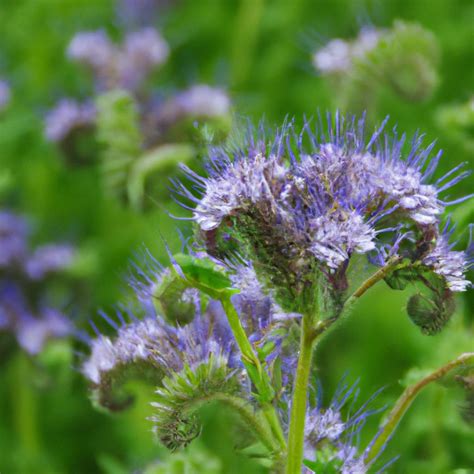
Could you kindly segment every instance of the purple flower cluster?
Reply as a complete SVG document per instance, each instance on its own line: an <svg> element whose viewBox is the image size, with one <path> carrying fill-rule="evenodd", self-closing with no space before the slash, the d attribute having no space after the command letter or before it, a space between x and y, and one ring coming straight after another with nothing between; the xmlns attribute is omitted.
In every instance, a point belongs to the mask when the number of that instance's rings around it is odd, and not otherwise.
<svg viewBox="0 0 474 474"><path fill-rule="evenodd" d="M0 331L10 331L15 334L18 342L23 349L32 354L40 352L47 339L51 337L63 337L70 334L72 328L67 318L62 315L60 311L50 306L47 297L47 278L62 271L71 264L74 254L73 250L69 245L49 244L31 250L28 244L29 230L27 223L24 219L10 212L2 211L0 215Z"/></svg>
<svg viewBox="0 0 474 474"><path fill-rule="evenodd" d="M156 30L149 26L138 31L127 34L121 47L114 45L104 31L80 32L72 39L67 52L69 58L89 68L93 73L99 90L106 90L116 88L123 88L133 91L137 90L150 73L167 60L169 53L169 48L166 42Z"/></svg>
<svg viewBox="0 0 474 474"><path fill-rule="evenodd" d="M330 41L324 46L314 53L313 58L314 67L322 74L340 74L350 72L353 66L354 61L362 59L369 52L376 47L384 30L378 30L374 28L363 28L354 41L346 41L338 38Z"/></svg>
<svg viewBox="0 0 474 474"><path fill-rule="evenodd" d="M91 353L82 366L82 372L94 386L101 386L120 367L143 363L152 367L165 376L180 372L185 367L195 368L212 357L224 367L239 374L239 378L246 388L249 383L243 374L238 348L235 344L226 316L219 301L205 299L197 290L190 288L183 289L178 282L176 292L170 277L174 270L165 269L148 254L146 261L146 272L136 265L131 283L135 293L135 301L127 310L128 318L124 317L123 311L118 312L119 324L106 315L102 315L116 331L116 336L110 337L97 333L97 338L90 340ZM266 361L266 367L269 372L276 357L282 354L284 361L282 369L288 381L296 359L284 346L283 342L288 332L284 330L300 315L284 314L269 295L264 294L251 267L241 265L235 268L233 283L240 291L232 299L252 343L256 349L271 343L272 349ZM177 318L179 313L176 308L186 308L188 315L187 320L180 322L160 312L165 306L160 292L162 288L170 289ZM206 258L200 252L196 258Z"/></svg>
<svg viewBox="0 0 474 474"><path fill-rule="evenodd" d="M195 85L168 98L153 99L150 91L143 87L150 74L166 61L169 55L169 45L153 27L145 27L139 30L127 33L120 45L114 44L103 30L81 32L76 34L68 46L67 55L70 59L84 66L93 73L96 94L102 94L115 89L125 89L136 102L144 145L147 150L164 142L177 140L172 127L190 121L219 119L229 116L231 104L228 95L221 89L202 84ZM67 98L61 100L45 117L45 136L49 141L58 143L71 158L78 162L75 148L82 136L96 128L97 112L92 100L81 102ZM179 140L184 132L178 126ZM185 136L186 141L191 137ZM221 127L226 128L222 122Z"/></svg>
<svg viewBox="0 0 474 474"><path fill-rule="evenodd" d="M10 89L8 85L5 81L0 80L0 111L2 111L8 104L10 100L11 94Z"/></svg>
<svg viewBox="0 0 474 474"><path fill-rule="evenodd" d="M45 135L48 140L52 142L61 142L67 139L74 132L95 127L96 110L93 104L89 102L80 103L72 99L62 99L54 108L49 111L45 118Z"/></svg>
<svg viewBox="0 0 474 474"><path fill-rule="evenodd" d="M405 146L405 135L383 133L385 123L371 135L366 136L364 119L347 118L337 115L328 117L328 129L324 130L322 124L313 131L307 122L298 135L292 124L287 124L268 142L261 130L257 137L251 130L243 146L231 149L211 148L208 165L209 177L202 177L183 166L194 186L190 191L182 184L177 184L177 194L196 203L192 213L210 253L228 252L234 237L239 251L267 276L272 286L295 287L291 297L301 296L307 282L318 268L330 281L344 289L343 277L353 254L367 254L371 260L384 264L383 255L417 256L429 269L443 277L451 291L462 291L469 286L463 275L468 265L466 253L452 251L439 229L440 217L446 206L460 202L470 196L449 202L442 197L444 192L470 174L460 165L436 181L431 180L442 152L430 157L434 143L423 149L421 137L415 137L410 146ZM421 250L427 241L428 246L419 257ZM388 236L396 236L390 245Z"/></svg>
<svg viewBox="0 0 474 474"><path fill-rule="evenodd" d="M317 461L319 456L325 456L324 462L330 465L337 466L337 471L346 474L364 474L368 472L374 462L365 464L365 453L359 454L358 441L358 436L368 417L379 412L380 410L369 409L369 405L377 395L377 393L359 408L353 412L351 412L358 396L357 382L349 388L345 383L341 383L328 407L323 407L319 396L317 406L309 407L306 413L304 458L310 461ZM313 471L307 470L303 471L308 474ZM383 468L376 472L385 472Z"/></svg>

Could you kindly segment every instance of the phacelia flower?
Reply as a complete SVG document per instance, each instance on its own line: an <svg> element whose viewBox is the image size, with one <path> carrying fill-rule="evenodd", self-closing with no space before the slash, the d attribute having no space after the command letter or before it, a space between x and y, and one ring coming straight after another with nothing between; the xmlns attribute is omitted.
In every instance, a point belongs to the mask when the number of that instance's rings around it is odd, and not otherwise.
<svg viewBox="0 0 474 474"><path fill-rule="evenodd" d="M444 232L438 236L434 245L422 259L422 263L431 269L446 281L448 289L453 292L460 292L465 291L471 287L472 283L466 279L466 273L473 263L472 257L469 253L469 246L467 251L458 251L452 250L455 244L449 244L449 238L452 234L454 229L448 230L449 220Z"/></svg>
<svg viewBox="0 0 474 474"><path fill-rule="evenodd" d="M367 408L377 394L373 396L356 411L350 412L358 395L357 383L349 387L342 383L328 407L323 407L321 401L318 401L316 406L309 407L306 414L305 435L305 458L310 461L321 461L321 467L325 464L333 466L339 472L346 474L364 474L368 472L374 461L366 464L364 451L358 448L358 435L364 426L368 417L380 411ZM314 472L305 468L304 473ZM383 468L377 472L384 472Z"/></svg>
<svg viewBox="0 0 474 474"><path fill-rule="evenodd" d="M93 104L88 102L80 103L72 99L62 99L54 108L49 111L45 118L45 135L48 140L54 142L61 142L70 136L73 132L94 127L96 116L96 110Z"/></svg>
<svg viewBox="0 0 474 474"><path fill-rule="evenodd" d="M327 77L335 88L334 99L346 108L352 110L356 107L361 110L374 108L377 100L377 92L381 86L386 86L403 99L411 101L423 101L431 96L438 83L439 46L434 34L415 23L395 21L391 28L363 27L355 39L345 40L338 38L331 40L313 54L312 61L317 72L323 76Z"/></svg>
<svg viewBox="0 0 474 474"><path fill-rule="evenodd" d="M182 281L174 276L171 269L163 269L157 261L148 255L144 271L136 264L130 284L135 291L135 300L127 312L130 316L125 319L123 310L119 312L118 323L104 314L103 317L116 329L116 335L112 337L98 334L97 338L89 341L92 352L82 365L82 372L98 393L102 404L112 406L113 393L109 393L113 379L126 367L150 367L157 375L156 384L164 376L171 377L187 368L194 370L213 359L213 362L237 377L243 390L250 396L250 383L245 377L239 351L234 341L226 316L220 303L202 296L196 289L182 287ZM286 381L290 380L296 357L284 343L288 328L299 316L284 313L275 303L270 295L264 293L251 267L240 265L235 268L235 273L232 277L234 285L241 290L231 298L250 340L256 349L266 349L267 359L265 363L266 370L272 372L274 359L280 355L283 360L281 370ZM197 253L195 258L205 258L203 254Z"/></svg>
<svg viewBox="0 0 474 474"><path fill-rule="evenodd" d="M48 277L63 272L71 265L74 255L73 247L67 245L49 244L31 249L28 241L30 229L25 219L11 212L3 211L0 214L0 331L7 331L14 334L20 346L30 354L36 354L41 351L46 341L51 338L59 338L71 334L72 325L57 307L51 306Z"/></svg>
<svg viewBox="0 0 474 474"><path fill-rule="evenodd" d="M187 90L179 93L168 101L163 104L157 111L156 123L164 125L174 123L186 117L209 117L224 116L228 114L230 109L230 101L228 96L223 90L204 85L196 85Z"/></svg>
<svg viewBox="0 0 474 474"><path fill-rule="evenodd" d="M382 32L374 28L363 28L360 32L356 39L352 41L347 41L340 39L334 39L329 42L323 47L314 53L313 58L313 63L316 69L323 74L332 73L346 73L352 69L354 59L363 58L365 54L377 46L379 40Z"/></svg>
<svg viewBox="0 0 474 474"><path fill-rule="evenodd" d="M117 6L117 14L123 24L128 27L133 27L141 25L149 25L155 23L157 17L161 12L164 9L171 4L174 0L119 0Z"/></svg>
<svg viewBox="0 0 474 474"><path fill-rule="evenodd" d="M70 43L67 50L67 56L71 59L91 68L96 73L100 75L105 73L110 66L116 54L115 46L111 42L107 34L102 30L96 31L89 31L77 33L73 38Z"/></svg>
<svg viewBox="0 0 474 474"><path fill-rule="evenodd" d="M89 67L93 73L99 90L109 90L115 88L123 88L133 91L138 88L153 69L165 62L169 54L169 46L156 30L148 26L140 30L128 33L121 45L114 45L105 32L101 30L93 32L82 32L75 35L68 48L68 57L73 60Z"/></svg>
<svg viewBox="0 0 474 474"><path fill-rule="evenodd" d="M118 79L121 87L130 90L135 90L143 81L153 69L162 64L167 60L169 53L169 46L154 28L149 27L129 34L125 38L123 48L117 60Z"/></svg>
<svg viewBox="0 0 474 474"><path fill-rule="evenodd" d="M270 140L251 132L241 147L231 149L217 148L209 150L208 177L202 177L183 166L193 184L193 190L188 190L183 184L177 184L177 193L196 203L193 215L207 249L212 254L221 255L238 248L253 264L259 276L271 282L269 286L285 292L285 300L302 299L317 271L323 272L336 287L345 290L344 276L352 254L372 255L378 251L388 251L386 235L400 230L400 225L405 225L405 234L416 235L411 240L414 248L424 239L432 240L440 233L438 227L440 216L446 206L465 200L443 201L442 193L468 175L460 165L434 183L431 179L441 154L430 157L434 144L422 149L420 137L415 137L409 149L404 151L405 136L382 134L385 123L372 134L365 136L363 120L337 116L328 118L328 131L320 127L313 131L307 122L299 134L288 123ZM461 287L451 284L451 289ZM196 198L195 191L202 195Z"/></svg>
<svg viewBox="0 0 474 474"><path fill-rule="evenodd" d="M10 100L11 96L10 88L6 82L1 80L0 81L0 111L2 111L8 104Z"/></svg>

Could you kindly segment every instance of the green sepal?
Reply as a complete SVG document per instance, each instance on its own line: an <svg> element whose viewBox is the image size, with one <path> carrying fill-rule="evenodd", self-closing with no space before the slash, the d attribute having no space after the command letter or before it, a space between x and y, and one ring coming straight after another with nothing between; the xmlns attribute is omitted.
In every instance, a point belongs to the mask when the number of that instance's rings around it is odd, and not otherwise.
<svg viewBox="0 0 474 474"><path fill-rule="evenodd" d="M255 386L257 393L253 393L253 396L261 403L270 403L274 399L275 393L271 384L271 381L267 373L264 369L259 370L259 368L251 361L245 361L243 356L242 361L247 371L249 377L252 381Z"/></svg>
<svg viewBox="0 0 474 474"><path fill-rule="evenodd" d="M336 457L336 451L334 447L327 445L317 450L316 455L316 460L312 461L307 459L303 460L303 464L313 472L317 474L339 474L341 471L342 461Z"/></svg>
<svg viewBox="0 0 474 474"><path fill-rule="evenodd" d="M257 346L256 351L257 349L257 354L261 362L265 362L267 357L272 353L275 348L276 344L272 341L269 341L264 344L264 346L260 347Z"/></svg>

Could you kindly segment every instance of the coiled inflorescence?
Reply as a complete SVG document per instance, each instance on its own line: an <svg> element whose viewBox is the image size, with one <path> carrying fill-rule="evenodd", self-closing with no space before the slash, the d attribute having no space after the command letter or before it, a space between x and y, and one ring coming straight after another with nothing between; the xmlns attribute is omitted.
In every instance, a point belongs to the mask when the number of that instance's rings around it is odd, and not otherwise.
<svg viewBox="0 0 474 474"><path fill-rule="evenodd" d="M293 302L314 302L316 296L309 294L316 277L324 276L337 295L347 289L347 271L352 255L366 254L371 261L384 265L388 257L408 258L443 278L446 287L451 291L462 291L470 285L463 275L469 264L467 253L452 251L439 227L440 217L446 206L461 202L465 197L448 203L442 193L470 174L462 170L464 163L436 181L431 181L442 152L431 157L434 143L423 149L421 137L416 136L410 144L405 145L405 135L383 133L385 123L372 134L366 135L364 120L336 115L328 118L328 130L321 125L314 130L307 122L298 135L292 123L287 123L269 140L261 130L256 134L250 131L242 146L230 149L218 148L210 150L207 178L184 168L194 186L191 191L181 184L176 185L178 193L197 204L192 213L208 251L216 255L226 255L237 249L253 262L258 274L279 292L279 302L285 307L300 311L306 309ZM453 271L454 260L459 268ZM202 194L196 198L195 190Z"/></svg>
<svg viewBox="0 0 474 474"><path fill-rule="evenodd" d="M198 426L192 412L203 401L224 396L238 396L248 404L253 404L252 385L245 374L239 351L220 303L207 297L194 288L187 287L174 267L164 269L152 257L148 257L146 272L136 264L132 284L136 298L125 319L123 310L118 312L119 323L103 314L104 318L115 328L117 334L113 337L98 334L97 338L89 341L92 354L83 362L81 371L92 384L95 398L100 405L112 410L123 408L132 400L122 389L123 382L130 377L146 378L158 387L154 418L155 430L161 442L171 449L186 445L195 435ZM255 349L265 355L265 369L272 375L275 358L285 352L283 328L288 327L299 315L284 315L269 296L262 292L251 267L240 265L234 269L233 282L241 291L233 296L233 301ZM287 353L281 371L288 381L293 365ZM196 259L209 258L201 254L195 254ZM225 271L221 264L215 261L216 268Z"/></svg>

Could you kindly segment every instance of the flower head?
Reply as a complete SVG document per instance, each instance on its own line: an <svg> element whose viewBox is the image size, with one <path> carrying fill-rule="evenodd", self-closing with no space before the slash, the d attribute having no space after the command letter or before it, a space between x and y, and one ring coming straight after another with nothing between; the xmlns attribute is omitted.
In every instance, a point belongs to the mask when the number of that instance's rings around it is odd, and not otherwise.
<svg viewBox="0 0 474 474"><path fill-rule="evenodd" d="M351 41L347 41L340 39L334 39L330 41L323 47L314 53L313 58L313 63L316 69L323 74L346 73L350 71L353 65L354 60L363 58L365 54L376 47L381 36L381 31L374 28L363 28L355 40Z"/></svg>
<svg viewBox="0 0 474 474"><path fill-rule="evenodd" d="M422 149L420 137L415 137L410 148L404 147L406 137L382 133L385 123L371 135L364 134L364 119L345 118L337 115L328 119L328 131L320 127L313 131L307 122L298 135L291 123L283 126L270 141L250 132L243 146L233 149L211 148L208 165L209 177L202 177L184 167L193 185L192 192L183 185L177 184L177 193L197 203L193 215L208 251L217 255L225 254L239 246L239 251L251 260L259 276L281 291L284 300L315 300L308 293L312 280L321 273L338 289L345 290L345 274L352 255L387 252L387 237L405 227L404 235L414 237L404 240L404 245L412 244L414 254L420 242L439 234L437 228L440 216L446 206L459 201L445 202L442 193L468 175L460 165L436 182L430 180L441 154L430 157L434 144ZM194 190L202 192L200 197L195 197ZM399 246L402 239L396 239Z"/></svg>
<svg viewBox="0 0 474 474"><path fill-rule="evenodd" d="M1 80L0 81L0 111L4 109L8 104L10 100L11 96L10 88L6 82Z"/></svg>
<svg viewBox="0 0 474 474"><path fill-rule="evenodd" d="M25 219L9 211L1 211L0 216L0 330L12 332L23 349L32 354L40 352L47 340L51 338L59 338L69 335L72 329L71 324L57 308L51 305L52 301L49 294L49 286L48 277L54 273L59 273L67 268L72 262L74 255L74 249L68 245L48 244L32 250L28 242L29 232L29 227Z"/></svg>
<svg viewBox="0 0 474 474"><path fill-rule="evenodd" d="M365 463L365 453L359 450L357 439L358 434L363 428L368 417L379 412L379 410L369 409L369 405L378 393L373 396L356 411L351 412L358 395L357 383L349 387L342 383L328 406L324 408L319 400L317 406L309 407L307 411L305 429L305 458L310 461L320 462L322 466L331 465L339 472L346 474L366 474L373 463ZM306 468L305 472L313 472Z"/></svg>
<svg viewBox="0 0 474 474"><path fill-rule="evenodd" d="M72 39L67 50L67 56L71 59L91 68L95 73L102 74L110 65L116 54L116 50L114 46L111 42L107 34L102 30L96 31L87 31L77 33Z"/></svg>
<svg viewBox="0 0 474 474"><path fill-rule="evenodd" d="M62 99L54 108L49 111L45 118L45 135L48 140L54 142L61 142L70 137L72 133L76 131L90 128L94 126L96 117L96 110L93 104L88 102L80 103L72 99Z"/></svg>
<svg viewBox="0 0 474 474"><path fill-rule="evenodd" d="M131 90L136 89L153 69L162 64L167 60L169 53L169 48L167 43L155 29L149 27L129 34L125 38L124 43L119 56L117 66L120 85L125 88Z"/></svg>

